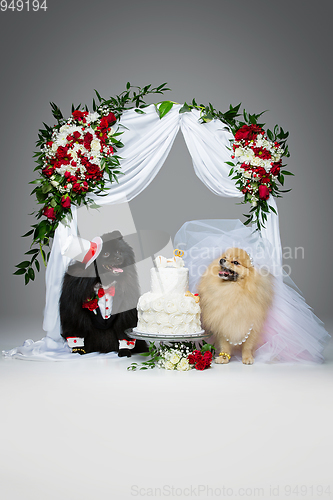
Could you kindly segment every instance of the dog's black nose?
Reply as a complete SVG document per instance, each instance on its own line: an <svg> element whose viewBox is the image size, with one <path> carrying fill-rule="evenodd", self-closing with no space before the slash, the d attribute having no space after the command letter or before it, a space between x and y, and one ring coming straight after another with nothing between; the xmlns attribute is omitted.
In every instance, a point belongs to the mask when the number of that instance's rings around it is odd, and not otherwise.
<svg viewBox="0 0 333 500"><path fill-rule="evenodd" d="M221 258L219 262L221 266L225 264L224 263L227 261L225 259Z"/></svg>

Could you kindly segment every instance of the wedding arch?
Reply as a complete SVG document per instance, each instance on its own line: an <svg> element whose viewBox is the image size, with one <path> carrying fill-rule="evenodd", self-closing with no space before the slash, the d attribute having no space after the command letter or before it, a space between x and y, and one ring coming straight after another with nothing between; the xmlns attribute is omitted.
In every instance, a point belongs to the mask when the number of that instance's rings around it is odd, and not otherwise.
<svg viewBox="0 0 333 500"><path fill-rule="evenodd" d="M94 102L94 113L73 108L71 118L66 122L58 108L52 103L53 113L58 122L56 127L40 131L38 144L42 151L36 154L41 177L32 182L36 184L34 192L40 205L46 204L37 214L37 219L46 217L23 236L32 235L40 247L26 252L32 259L19 264L15 274L24 274L26 282L34 278L33 263L39 271L38 252L47 261L42 246L51 236L53 240L46 271L46 299L43 328L47 332L46 337L36 342L29 340L22 346L11 350L4 355L29 358L56 359L73 359L60 336L59 300L63 277L70 260L62 251L71 235L77 235L77 206L95 204L100 206L115 205L130 201L143 192L161 169L171 149L176 136L181 131L192 160L195 173L210 191L219 196L241 198L253 205L245 225L255 222L254 230L270 247L269 264L270 272L276 276L276 298L270 321L271 337L261 348L262 359L267 362L278 356L283 360L322 360L321 351L328 335L303 298L282 281L282 252L279 229L278 209L273 196L280 196L276 181L283 185L284 176L291 173L282 169L281 156L289 156L285 140L288 134L276 126L273 133L267 129L267 135L257 121L260 115L249 115L243 112L245 122L238 122L238 128L235 120L239 107L232 108L224 114L215 110L212 106L200 106L193 100L191 105L165 101L147 106L141 97L148 93L164 93L166 84L151 90L149 85L132 97L132 106L126 106L130 98L131 85L127 84L127 92L107 101L98 96L100 103L98 108ZM76 158L84 164L85 177L79 173L75 176ZM80 144L85 144L93 162L81 157ZM62 131L62 142L54 145L54 138ZM55 156L60 150L61 161L57 163ZM111 125L117 122L117 131L112 131ZM121 157L117 155L117 146L121 147ZM61 219L67 212L66 223ZM104 145L95 144L101 139ZM106 152L98 155L95 150ZM255 199L253 189L258 191Z"/></svg>
<svg viewBox="0 0 333 500"><path fill-rule="evenodd" d="M119 203L123 200L130 201L143 192L160 170L170 151L176 136L180 129L183 135L192 160L195 173L204 184L216 195L227 197L242 197L242 193L236 188L235 183L229 176L230 168L226 162L230 160L230 140L233 134L217 119L203 125L200 121L200 113L197 109L187 113L179 113L182 105L176 104L161 120L154 105L147 106L144 114L139 114L133 109L125 111L122 116L120 122L124 129L122 140L124 146L121 151L121 165L124 175L120 176L118 183L112 183L106 196L101 197L94 195L90 197L100 206ZM60 326L57 306L60 294L62 278L70 259L61 255L61 250L70 234L76 234L76 208L72 207L73 219L69 225L59 224L55 233L51 253L46 272L46 303L44 315L44 329L53 340L60 340ZM282 265L282 253L279 229L278 212L275 200L271 196L270 203L277 213L269 212L265 226L260 232L272 244L274 265L277 276Z"/></svg>

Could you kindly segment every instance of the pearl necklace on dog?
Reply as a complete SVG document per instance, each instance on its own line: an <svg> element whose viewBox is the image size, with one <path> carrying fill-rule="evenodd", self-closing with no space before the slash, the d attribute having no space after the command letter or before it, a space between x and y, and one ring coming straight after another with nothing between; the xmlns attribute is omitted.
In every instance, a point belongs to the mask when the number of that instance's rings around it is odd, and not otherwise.
<svg viewBox="0 0 333 500"><path fill-rule="evenodd" d="M228 339L224 337L227 342L231 345L237 346L235 345L240 345L246 341L250 334L253 328L253 326L252 324L248 332L243 339L239 342L234 343L232 342Z"/></svg>

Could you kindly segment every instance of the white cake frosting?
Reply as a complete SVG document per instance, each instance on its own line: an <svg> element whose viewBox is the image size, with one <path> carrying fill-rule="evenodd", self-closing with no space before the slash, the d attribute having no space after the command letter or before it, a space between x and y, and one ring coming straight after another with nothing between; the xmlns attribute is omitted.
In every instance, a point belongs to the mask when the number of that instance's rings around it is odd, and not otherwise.
<svg viewBox="0 0 333 500"><path fill-rule="evenodd" d="M141 296L138 302L138 322L137 329L141 332L165 334L182 334L195 333L201 331L200 314L200 307L195 298L190 294L185 295L188 289L188 281L189 273L188 269L184 267L184 262L179 256L169 260L159 255L155 261L156 266L150 270L151 284L151 291L146 293Z"/></svg>

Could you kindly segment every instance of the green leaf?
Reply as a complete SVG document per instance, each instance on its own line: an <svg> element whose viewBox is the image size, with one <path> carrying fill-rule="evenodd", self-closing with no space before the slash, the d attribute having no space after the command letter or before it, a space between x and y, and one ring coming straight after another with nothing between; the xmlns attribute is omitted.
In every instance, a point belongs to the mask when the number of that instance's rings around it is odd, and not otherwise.
<svg viewBox="0 0 333 500"><path fill-rule="evenodd" d="M42 189L42 193L46 194L47 193L52 190L52 185L48 183L44 183L41 189Z"/></svg>
<svg viewBox="0 0 333 500"><path fill-rule="evenodd" d="M34 231L33 229L31 230L28 231L28 232L23 235L22 236L22 237L26 237L31 235Z"/></svg>
<svg viewBox="0 0 333 500"><path fill-rule="evenodd" d="M33 269L32 268L31 266L28 271L29 278L32 280L36 279L35 278L35 273Z"/></svg>
<svg viewBox="0 0 333 500"><path fill-rule="evenodd" d="M37 200L40 203L44 203L47 197L47 194L45 194L40 190L38 190L35 192Z"/></svg>
<svg viewBox="0 0 333 500"><path fill-rule="evenodd" d="M171 110L173 106L173 102L169 101L163 101L158 108L158 111L160 119L161 119Z"/></svg>
<svg viewBox="0 0 333 500"><path fill-rule="evenodd" d="M294 175L294 174L286 170L284 170L279 173L283 173L283 175L295 176Z"/></svg>
<svg viewBox="0 0 333 500"><path fill-rule="evenodd" d="M26 270L22 268L23 269L19 269L17 270L12 274L16 275L20 275L25 274Z"/></svg>
<svg viewBox="0 0 333 500"><path fill-rule="evenodd" d="M188 112L191 112L191 109L186 102L185 102L181 109L179 111L180 114Z"/></svg>
<svg viewBox="0 0 333 500"><path fill-rule="evenodd" d="M24 253L27 255L34 255L38 253L39 253L39 249L33 249Z"/></svg>
<svg viewBox="0 0 333 500"><path fill-rule="evenodd" d="M251 223L252 221L252 219L248 219L248 220L244 222L244 225L247 225Z"/></svg>
<svg viewBox="0 0 333 500"><path fill-rule="evenodd" d="M270 140L273 141L274 139L273 132L272 134L271 130L267 129L267 135Z"/></svg>
<svg viewBox="0 0 333 500"><path fill-rule="evenodd" d="M25 285L27 285L28 284L30 280L29 275L27 272L25 275Z"/></svg>
<svg viewBox="0 0 333 500"><path fill-rule="evenodd" d="M277 216L277 213L274 207L273 207L269 205L269 207L273 213L274 212Z"/></svg>
<svg viewBox="0 0 333 500"><path fill-rule="evenodd" d="M235 167L235 164L233 162L227 161L225 163L230 166L233 167Z"/></svg>
<svg viewBox="0 0 333 500"><path fill-rule="evenodd" d="M145 114L145 113L142 109L138 108L135 108L134 111L139 114Z"/></svg>
<svg viewBox="0 0 333 500"><path fill-rule="evenodd" d="M38 272L40 271L40 265L38 260L35 260L35 265Z"/></svg>

